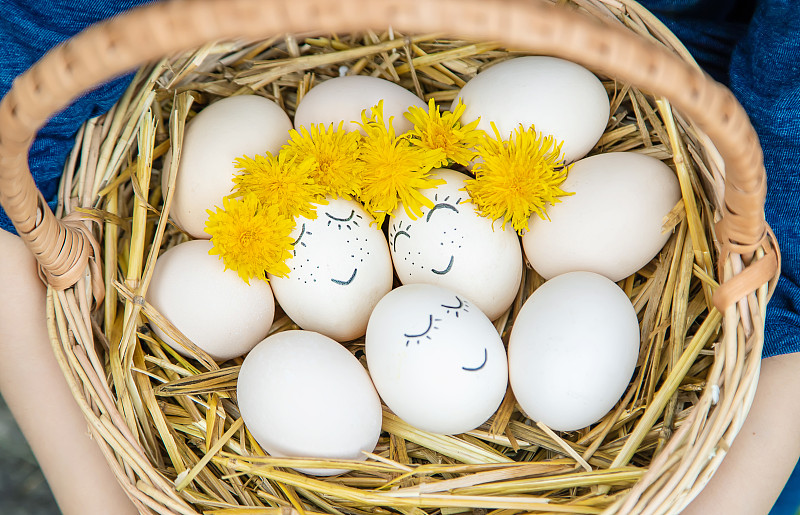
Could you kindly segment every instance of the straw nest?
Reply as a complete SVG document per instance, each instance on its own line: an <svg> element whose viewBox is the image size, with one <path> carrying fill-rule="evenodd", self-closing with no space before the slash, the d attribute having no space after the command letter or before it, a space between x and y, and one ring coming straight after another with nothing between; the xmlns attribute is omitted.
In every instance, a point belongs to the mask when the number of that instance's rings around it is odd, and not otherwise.
<svg viewBox="0 0 800 515"><path fill-rule="evenodd" d="M376 76L395 81L427 100L450 101L465 82L486 66L519 54L493 43L452 40L442 35L408 35L389 31L346 35L285 35L261 42L218 42L139 70L125 95L108 115L86 122L69 161L58 214L78 213L93 222L101 245L105 299L93 312L87 282L49 297L54 346L78 401L120 479L144 513L256 514L284 512L344 514L395 513L414 515L465 512L508 514L524 512L567 513L666 511L686 501L686 493L708 476L708 448L696 444L714 420L713 410L732 409L718 388L722 316L711 305L711 294L717 284L711 228L721 180L714 154L699 131L672 111L668 102L601 75L612 103L608 128L592 152L629 151L644 153L666 162L679 176L684 196L665 225L673 234L661 253L643 269L619 283L632 302L641 322L641 353L634 377L620 402L603 420L584 430L560 434L524 419L510 393L490 421L465 435L443 436L421 432L384 410L383 435L366 462L350 463L267 457L245 429L236 406L235 386L241 358L218 364L200 353L187 360L160 342L147 325L153 323L182 338L143 298L158 254L187 238L167 219L171 196L160 188L162 172L174 183L175 163L162 162L169 147L180 148L185 121L220 96L255 94L272 99L292 115L299 99L316 84L342 72ZM689 60L688 54L667 30L642 8L610 1L575 0L564 4L620 21L646 37L658 40ZM496 324L505 340L516 311L543 280L528 267L515 304ZM331 478L308 477L288 467L351 468L351 473ZM303 424L326 424L300 405L297 417ZM278 314L271 332L295 328L289 318ZM344 345L362 357L363 339ZM680 440L672 438L674 431L691 424Z"/></svg>

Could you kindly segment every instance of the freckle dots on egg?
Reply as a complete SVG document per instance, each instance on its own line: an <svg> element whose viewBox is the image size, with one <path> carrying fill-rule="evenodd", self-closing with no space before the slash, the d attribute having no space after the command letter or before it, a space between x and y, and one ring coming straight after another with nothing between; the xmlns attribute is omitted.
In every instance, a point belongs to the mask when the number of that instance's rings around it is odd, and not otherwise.
<svg viewBox="0 0 800 515"><path fill-rule="evenodd" d="M568 163L576 160L587 154L600 138L607 124L610 112L609 98L600 80L588 70L572 62L548 56L529 56L510 59L494 65L480 72L463 87L453 103L454 107L460 98L466 107L461 120L466 124L480 117L479 128L494 136L490 123L494 122L502 137L506 138L521 125L526 129L533 124L538 132L554 136L559 141L563 141L562 150Z"/></svg>
<svg viewBox="0 0 800 515"><path fill-rule="evenodd" d="M567 431L580 429L598 421L613 408L624 392L634 372L639 350L639 326L635 310L625 293L613 282L603 276L590 272L571 272L551 279L535 290L522 307L514 322L508 348L510 386L521 408L531 420L542 422L554 430Z"/></svg>
<svg viewBox="0 0 800 515"><path fill-rule="evenodd" d="M209 105L187 122L176 179L174 196L170 214L178 226L195 238L209 239L209 235L203 231L208 215L206 211L221 205L221 199L231 193L234 184L232 179L237 172L234 161L245 155L252 158L257 154L275 153L287 142L292 125L288 115L274 101L255 95L247 95L224 98ZM162 177L162 189L167 192L168 178L166 167L171 158L171 150L165 157L165 172Z"/></svg>
<svg viewBox="0 0 800 515"><path fill-rule="evenodd" d="M474 300L475 305L492 320L496 319L510 307L518 291L522 275L522 252L516 232L510 227L503 228L500 221L494 223L488 218L480 216L464 190L466 175L450 169L436 169L431 174L431 178L442 179L447 183L419 192L432 202L433 208L422 207L422 217L412 219L401 206L392 214L388 236L393 261L398 277L403 284L428 283L444 287Z"/></svg>
<svg viewBox="0 0 800 515"><path fill-rule="evenodd" d="M295 127L323 124L327 126L333 123L336 128L340 122L344 122L343 129L347 131L359 130L358 126L354 121L361 121L362 110L369 110L383 99L383 112L386 123L393 116L392 125L397 136L413 128L412 124L403 115L410 106L417 106L427 111L427 105L415 95L399 85L387 80L371 76L355 75L329 79L313 87L302 99L297 107L294 122Z"/></svg>
<svg viewBox="0 0 800 515"><path fill-rule="evenodd" d="M442 434L455 434L473 430L491 417L502 401L507 387L508 372L505 348L497 331L489 319L467 298L441 287L427 284L412 284L398 287L381 299L371 315L366 334L365 349L369 372L379 394L389 408L401 419L422 430Z"/></svg>
<svg viewBox="0 0 800 515"><path fill-rule="evenodd" d="M321 333L338 341L348 341L365 335L370 313L377 302L391 289L393 277L391 258L386 238L360 203L348 199L328 197L328 204L317 206L315 219L298 217L291 236L294 241L292 255L286 262L290 272L287 277L269 276L276 300L291 319L301 328Z"/></svg>
<svg viewBox="0 0 800 515"><path fill-rule="evenodd" d="M533 216L529 221L529 230L521 237L525 254L532 267L546 279L571 271L591 271L604 275L613 281L619 281L640 269L656 256L667 241L671 232L663 230L665 219L681 197L680 187L675 173L665 164L656 158L631 152L618 152L595 155L581 160L573 165L560 188L575 195L562 198L562 202L548 207L549 221Z"/></svg>
<svg viewBox="0 0 800 515"><path fill-rule="evenodd" d="M373 451L381 434L382 410L378 396L364 367L348 350L332 339L311 331L290 330L274 334L261 342L246 356L240 370L237 383L237 398L240 411L247 428L260 445L273 456L291 456L321 459L339 459L362 460L366 457L364 453ZM297 469L306 473L318 475L329 475L347 472L343 469ZM307 413L313 413L314 421L309 421Z"/></svg>
<svg viewBox="0 0 800 515"><path fill-rule="evenodd" d="M208 253L212 246L209 240L193 240L178 245L168 250L157 259L152 278L146 294L146 300L190 340L216 360L222 361L245 354L267 335L274 318L274 299L269 285L264 281L252 280L248 286L234 270L225 270L223 262L219 258ZM151 322L151 327L157 336L184 356L188 355L187 351L155 324Z"/></svg>

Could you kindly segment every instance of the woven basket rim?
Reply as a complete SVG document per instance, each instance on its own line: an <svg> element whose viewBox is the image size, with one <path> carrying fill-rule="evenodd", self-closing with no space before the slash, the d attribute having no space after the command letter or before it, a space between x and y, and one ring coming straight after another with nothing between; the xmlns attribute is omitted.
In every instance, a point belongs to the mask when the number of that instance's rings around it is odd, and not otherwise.
<svg viewBox="0 0 800 515"><path fill-rule="evenodd" d="M769 294L769 285L765 284L743 302L735 304L721 314L711 307L696 332L713 331L711 326L719 321L725 334L716 341L707 384L688 417L682 421L678 434L667 440L659 455L639 477L631 490L604 506L604 513L675 513L689 503L710 478L739 429L755 392L763 334L763 314ZM92 324L92 277L84 277L73 287L62 292L50 287L48 293L48 315L52 343L76 399L121 483L143 513L197 513L188 500L192 494L175 492L173 479L163 475L164 464L155 467L149 460L154 453L161 454L161 461L177 450L150 450L140 428L133 428L122 413L126 409L135 409L130 399L115 400L120 394L113 375L131 373L104 367L108 355L95 355L93 340L99 340L103 346L114 345L114 335L99 332ZM98 217L96 192L88 187L86 155L92 141L100 147L109 135L135 140L140 120L129 126L112 127L107 123L114 117L110 115L104 120L91 120L81 131L82 140L73 150L72 167L61 186L59 214L90 219ZM681 150L682 158L695 163L702 161L705 167L695 179L704 186L710 205L722 206L725 166L707 135L667 105L664 112L674 128L684 132L679 138L693 137L691 148ZM627 22L639 32L646 27L682 58L689 59L689 53L662 23L633 1L593 0L575 0L575 6L599 16L620 15L619 6L624 6L628 14ZM143 307L134 287L106 280L105 296L120 297L124 309L136 312ZM99 159L115 175L132 170L123 164L129 150L108 145L108 154L99 153ZM735 255L723 272L727 278L746 266ZM101 313L106 319L104 325L121 315L119 307ZM129 110L137 98L122 99L116 111ZM140 70L137 85L147 80L143 73L157 74L153 67ZM172 62L178 64L200 54L190 52ZM106 244L110 224L106 218L102 244ZM707 211L703 221L707 226L712 222ZM95 184L107 189L97 174ZM758 249L758 258L766 254L765 249ZM713 262L708 272L715 278ZM728 385L735 385L732 393L728 393ZM698 344L697 354L706 346ZM672 396L665 393L665 403ZM93 172L99 174L103 166Z"/></svg>

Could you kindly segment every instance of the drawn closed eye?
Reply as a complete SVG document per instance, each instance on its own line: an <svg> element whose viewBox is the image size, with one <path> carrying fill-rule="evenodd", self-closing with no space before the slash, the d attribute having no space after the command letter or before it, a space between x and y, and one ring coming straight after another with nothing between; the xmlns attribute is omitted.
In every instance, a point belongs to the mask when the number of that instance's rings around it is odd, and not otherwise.
<svg viewBox="0 0 800 515"><path fill-rule="evenodd" d="M440 202L438 198L438 194L434 195L434 200L436 203L432 209L428 212L426 218L426 222L429 222L433 213L440 209L444 209L454 211L455 213L459 213L459 210L455 206L460 203L462 199L460 198L456 199L455 204L449 203L450 197L449 195Z"/></svg>
<svg viewBox="0 0 800 515"><path fill-rule="evenodd" d="M392 241L392 246L395 252L397 252L397 241L400 236L408 237L410 240L411 236L408 231L411 226L410 222L407 227L403 228L401 223L398 227L392 226L392 229L396 231L391 237Z"/></svg>
<svg viewBox="0 0 800 515"><path fill-rule="evenodd" d="M459 317L459 311L468 312L469 304L466 300L461 299L460 297L456 296L456 304L454 305L444 304L440 305L448 311L445 312L449 315L452 309L456 317Z"/></svg>
<svg viewBox="0 0 800 515"><path fill-rule="evenodd" d="M306 243L301 241L305 235L312 235L312 233L306 230L306 225L307 224L303 223L300 234L297 238L292 244L292 250L293 256L296 256L296 248L299 242L299 244L304 247L307 247Z"/></svg>
<svg viewBox="0 0 800 515"><path fill-rule="evenodd" d="M406 346L408 346L412 340L416 339L416 343L419 344L421 339L426 338L424 339L430 340L432 339L429 333L433 330L439 328L434 324L442 319L434 318L432 314L429 317L427 328L423 331L418 334L414 334L404 333L404 335L407 339L406 342Z"/></svg>
<svg viewBox="0 0 800 515"><path fill-rule="evenodd" d="M426 218L426 222L430 221L431 216L436 210L441 209L446 209L451 210L457 213L459 213L458 209L454 206L448 203L438 203L428 212Z"/></svg>
<svg viewBox="0 0 800 515"><path fill-rule="evenodd" d="M363 216L356 214L354 210L351 210L351 212L346 218L337 217L327 212L323 213L329 218L327 225L330 226L334 223L336 223L339 230L341 230L343 226L349 230L354 226L358 227L359 225L358 220L363 220Z"/></svg>
<svg viewBox="0 0 800 515"><path fill-rule="evenodd" d="M398 231L394 236L393 242L393 246L394 246L396 251L396 243L399 236L404 236L410 238L410 236L408 232L404 231Z"/></svg>

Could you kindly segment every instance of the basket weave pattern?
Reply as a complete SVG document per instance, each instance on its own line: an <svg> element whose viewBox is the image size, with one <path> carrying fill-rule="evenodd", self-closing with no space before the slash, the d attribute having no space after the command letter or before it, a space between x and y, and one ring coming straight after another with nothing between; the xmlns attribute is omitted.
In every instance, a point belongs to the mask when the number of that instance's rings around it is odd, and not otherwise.
<svg viewBox="0 0 800 515"><path fill-rule="evenodd" d="M49 284L48 313L54 350L97 441L120 480L142 513L195 513L242 506L334 513L372 513L383 507L406 513L462 508L579 513L673 513L686 504L710 478L739 429L754 394L763 339L763 314L777 267L777 251L763 218L765 179L757 140L742 109L728 91L707 79L676 40L653 16L631 1L577 0L558 7L525 1L467 2L254 2L241 1L174 3L137 10L47 55L0 106L0 189L4 206L40 261ZM170 164L162 159L170 145L177 146L190 113L219 97L253 92L272 98L291 112L305 91L342 64L398 82L416 92L445 101L482 66L518 53L518 49L572 59L600 74L612 98L612 121L595 151L630 150L648 153L674 166L683 190L682 209L673 212L674 234L657 260L621 284L640 314L643 351L636 377L618 407L590 430L562 435L525 422L509 395L493 419L473 433L452 438L421 434L387 412L377 458L340 480L309 479L284 467L297 462L265 457L243 426L235 404L236 360L220 365L201 353L188 362L155 340L145 322L170 327L143 299L158 253L186 238L167 222L171 191L159 189L159 168L173 181L178 151ZM47 116L102 79L147 61L112 113L86 123L67 166L57 215L67 222L51 224L26 173L26 148ZM513 310L496 324L504 336L516 310L542 279L529 269ZM292 327L287 318L277 320L272 331ZM357 355L364 343L357 341L346 346ZM328 40L318 34L353 34ZM444 27L458 36L441 37ZM344 49L359 55L341 58ZM485 42L470 46L463 39Z"/></svg>

